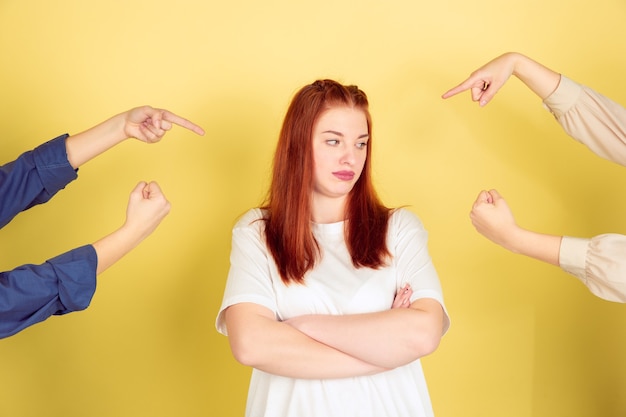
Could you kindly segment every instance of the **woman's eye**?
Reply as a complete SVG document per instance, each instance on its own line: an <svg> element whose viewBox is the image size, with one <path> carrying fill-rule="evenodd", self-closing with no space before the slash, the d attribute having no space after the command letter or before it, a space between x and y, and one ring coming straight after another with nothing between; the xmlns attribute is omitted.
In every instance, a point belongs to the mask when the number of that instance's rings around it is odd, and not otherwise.
<svg viewBox="0 0 626 417"><path fill-rule="evenodd" d="M331 140L327 140L326 143L330 145L334 146L339 144L339 140L335 139L329 139Z"/></svg>
<svg viewBox="0 0 626 417"><path fill-rule="evenodd" d="M357 148L362 149L366 148L367 146L367 142L360 142L356 144Z"/></svg>

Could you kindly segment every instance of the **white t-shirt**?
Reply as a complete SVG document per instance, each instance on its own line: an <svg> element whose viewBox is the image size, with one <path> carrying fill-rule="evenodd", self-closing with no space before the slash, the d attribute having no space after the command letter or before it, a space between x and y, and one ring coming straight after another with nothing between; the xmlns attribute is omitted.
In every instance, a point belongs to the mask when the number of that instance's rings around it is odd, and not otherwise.
<svg viewBox="0 0 626 417"><path fill-rule="evenodd" d="M216 327L220 333L228 335L222 313L229 306L244 302L262 305L274 312L278 321L306 314L329 314L340 315L384 311L390 309L397 290L408 282L413 290L412 301L421 298L436 299L446 311L439 279L427 250L427 233L418 218L407 209L398 209L391 216L388 229L387 244L393 258L387 267L376 270L368 268L354 269L344 239L344 223L312 224L314 235L321 249L322 256L316 267L305 276L305 284L284 285L265 243L263 228L261 209L252 209L243 216L233 228L231 264L222 305L216 321ZM404 366L374 375L348 378L313 380L282 377L254 369L251 377L246 412L247 417L411 417L432 416L433 412L420 361L417 360ZM446 312L444 333L450 324Z"/></svg>

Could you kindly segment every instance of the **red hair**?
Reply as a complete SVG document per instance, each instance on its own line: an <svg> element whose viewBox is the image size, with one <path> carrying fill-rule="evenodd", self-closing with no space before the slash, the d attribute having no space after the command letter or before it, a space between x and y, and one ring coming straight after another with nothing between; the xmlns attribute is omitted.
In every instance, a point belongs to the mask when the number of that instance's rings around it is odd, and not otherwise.
<svg viewBox="0 0 626 417"><path fill-rule="evenodd" d="M293 98L285 117L274 156L272 180L265 207L265 236L267 245L284 283L303 283L305 274L314 267L321 254L311 228L311 199L313 183L313 165L312 138L314 125L322 113L331 107L342 106L354 107L363 111L366 117L370 139L367 143L367 154L362 173L348 196L345 217L345 239L354 266L376 268L383 266L390 253L385 243L390 209L381 203L374 189L371 177L371 118L366 94L355 86L346 86L331 80L319 80L300 89Z"/></svg>

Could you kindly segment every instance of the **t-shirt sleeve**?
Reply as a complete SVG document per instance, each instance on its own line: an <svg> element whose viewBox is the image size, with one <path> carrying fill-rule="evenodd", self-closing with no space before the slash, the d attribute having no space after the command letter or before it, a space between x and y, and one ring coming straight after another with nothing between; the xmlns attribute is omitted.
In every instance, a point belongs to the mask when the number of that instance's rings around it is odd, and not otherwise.
<svg viewBox="0 0 626 417"><path fill-rule="evenodd" d="M11 271L0 273L0 338L8 337L32 325L45 320L52 315L60 315L85 309L90 303L96 288L96 277L97 255L93 246L87 245L70 251L51 259L40 265L24 265Z"/></svg>
<svg viewBox="0 0 626 417"><path fill-rule="evenodd" d="M277 308L269 270L271 258L267 249L263 235L264 223L261 219L261 210L255 209L250 211L240 219L233 229L229 271L222 303L216 321L216 328L222 334L227 335L227 331L223 316L224 310L232 305L245 302L258 304L267 308L276 314Z"/></svg>
<svg viewBox="0 0 626 417"><path fill-rule="evenodd" d="M398 272L398 286L409 283L413 291L411 302L421 298L431 298L437 300L441 305L445 313L444 334L450 326L450 320L445 305L441 283L427 248L428 234L419 218L409 210L399 209L394 212L390 220L390 246Z"/></svg>
<svg viewBox="0 0 626 417"><path fill-rule="evenodd" d="M561 268L565 271L575 276L595 295L609 301L626 303L626 236L617 234L602 234L589 239L577 238L564 236L561 243L559 261Z"/></svg>

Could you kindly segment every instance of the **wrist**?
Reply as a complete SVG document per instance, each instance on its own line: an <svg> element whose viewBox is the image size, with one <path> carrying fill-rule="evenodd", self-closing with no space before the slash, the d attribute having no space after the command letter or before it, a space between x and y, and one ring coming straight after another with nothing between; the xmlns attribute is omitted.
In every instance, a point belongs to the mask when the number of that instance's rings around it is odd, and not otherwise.
<svg viewBox="0 0 626 417"><path fill-rule="evenodd" d="M124 241L128 247L133 248L140 244L149 234L149 232L147 232L143 229L132 224L127 222L125 222L115 233L119 235L119 239Z"/></svg>
<svg viewBox="0 0 626 417"><path fill-rule="evenodd" d="M112 117L108 121L110 125L109 127L111 136L117 145L130 137L126 131L126 123L128 112L123 112Z"/></svg>
<svg viewBox="0 0 626 417"><path fill-rule="evenodd" d="M501 244L504 248L514 253L519 254L524 254L525 250L525 246L528 239L529 231L523 229L516 225L504 234Z"/></svg>
<svg viewBox="0 0 626 417"><path fill-rule="evenodd" d="M523 64L525 59L527 59L525 56L517 52L510 52L505 55L507 60L509 64L511 69L511 73L515 76L519 78L521 76L520 71L523 71Z"/></svg>

